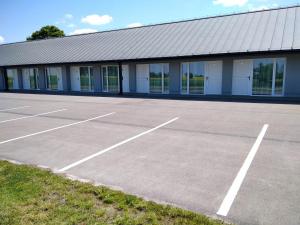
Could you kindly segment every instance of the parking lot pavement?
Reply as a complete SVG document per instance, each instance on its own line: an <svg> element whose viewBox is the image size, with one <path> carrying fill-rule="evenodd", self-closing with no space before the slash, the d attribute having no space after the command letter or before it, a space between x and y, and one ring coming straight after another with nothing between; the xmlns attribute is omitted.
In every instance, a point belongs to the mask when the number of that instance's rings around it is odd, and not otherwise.
<svg viewBox="0 0 300 225"><path fill-rule="evenodd" d="M217 102L120 98L16 94L8 94L0 93L0 100L0 157L37 165L47 166L55 170L62 170L68 174L120 189L149 199L173 204L239 224L300 224L300 118L300 109L298 105ZM253 147L265 123L269 125L243 179L226 216L217 215L219 208ZM32 116L61 109L65 110L33 117ZM1 123L3 121L22 117L22 119Z"/></svg>

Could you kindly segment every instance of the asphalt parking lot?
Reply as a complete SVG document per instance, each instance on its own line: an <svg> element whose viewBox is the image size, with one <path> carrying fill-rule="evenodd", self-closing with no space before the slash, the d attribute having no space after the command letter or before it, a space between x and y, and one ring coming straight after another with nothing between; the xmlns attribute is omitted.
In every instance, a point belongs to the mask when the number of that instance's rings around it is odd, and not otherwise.
<svg viewBox="0 0 300 225"><path fill-rule="evenodd" d="M300 224L300 105L251 103L195 101L133 98L95 97L0 93L0 158L48 167L55 171L90 180L96 183L112 187L156 201L172 204L237 224L292 225Z"/></svg>

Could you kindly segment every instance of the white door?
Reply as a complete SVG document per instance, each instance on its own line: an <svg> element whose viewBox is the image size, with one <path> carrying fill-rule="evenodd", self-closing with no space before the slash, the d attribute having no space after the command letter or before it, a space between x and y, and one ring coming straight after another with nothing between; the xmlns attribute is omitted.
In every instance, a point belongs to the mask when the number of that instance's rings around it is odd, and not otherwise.
<svg viewBox="0 0 300 225"><path fill-rule="evenodd" d="M205 63L205 94L214 95L221 95L222 91L222 61L211 61Z"/></svg>
<svg viewBox="0 0 300 225"><path fill-rule="evenodd" d="M22 69L22 73L23 85L23 89L29 90L30 88L30 69Z"/></svg>
<svg viewBox="0 0 300 225"><path fill-rule="evenodd" d="M253 61L251 60L234 60L233 66L233 70L232 89L232 95L251 95L252 93L251 89L253 70Z"/></svg>
<svg viewBox="0 0 300 225"><path fill-rule="evenodd" d="M72 67L70 68L71 84L71 90L74 91L80 91L81 87L80 89L80 68L78 67Z"/></svg>
<svg viewBox="0 0 300 225"><path fill-rule="evenodd" d="M59 67L56 68L57 73L56 71L58 83L58 90L63 90L63 86L62 75L62 69Z"/></svg>
<svg viewBox="0 0 300 225"><path fill-rule="evenodd" d="M122 79L123 92L130 92L129 87L129 66L127 65L122 65L122 71L123 81Z"/></svg>
<svg viewBox="0 0 300 225"><path fill-rule="evenodd" d="M139 93L149 93L149 64L137 64L136 67L136 82L137 90L135 90Z"/></svg>

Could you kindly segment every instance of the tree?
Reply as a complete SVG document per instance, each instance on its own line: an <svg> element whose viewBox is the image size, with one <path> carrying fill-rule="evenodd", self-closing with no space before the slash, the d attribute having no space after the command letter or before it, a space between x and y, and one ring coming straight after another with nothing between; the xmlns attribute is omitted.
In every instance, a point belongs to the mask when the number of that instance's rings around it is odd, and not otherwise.
<svg viewBox="0 0 300 225"><path fill-rule="evenodd" d="M45 39L53 37L61 37L65 36L65 35L64 31L61 30L55 26L51 25L48 25L41 28L41 29L32 33L30 37L27 37L27 40L34 40Z"/></svg>

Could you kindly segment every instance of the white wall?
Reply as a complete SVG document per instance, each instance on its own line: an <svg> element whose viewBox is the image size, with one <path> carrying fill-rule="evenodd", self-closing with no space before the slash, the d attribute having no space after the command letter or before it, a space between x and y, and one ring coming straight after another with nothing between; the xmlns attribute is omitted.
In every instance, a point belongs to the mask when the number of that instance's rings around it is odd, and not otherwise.
<svg viewBox="0 0 300 225"><path fill-rule="evenodd" d="M71 90L74 91L80 91L81 87L80 89L80 67L77 67L73 66L71 67L70 68L70 74L71 86Z"/></svg>

